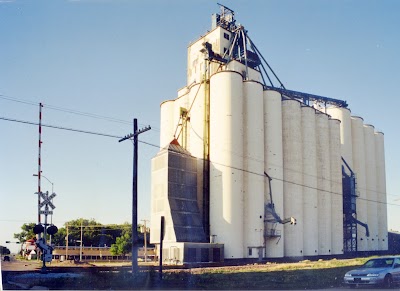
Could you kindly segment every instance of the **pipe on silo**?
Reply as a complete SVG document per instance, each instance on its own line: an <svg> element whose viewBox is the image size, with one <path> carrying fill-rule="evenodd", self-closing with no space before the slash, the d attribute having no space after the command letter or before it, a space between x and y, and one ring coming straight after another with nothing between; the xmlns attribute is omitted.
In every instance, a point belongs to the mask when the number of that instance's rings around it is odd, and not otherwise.
<svg viewBox="0 0 400 291"><path fill-rule="evenodd" d="M386 185L385 159L384 144L384 134L381 132L375 132L375 140L376 162L377 183L376 187L378 196L379 205L378 203L378 226L379 246L379 250L388 250L388 237L387 208Z"/></svg>
<svg viewBox="0 0 400 291"><path fill-rule="evenodd" d="M264 93L264 141L265 149L264 153L265 159L265 172L272 178L271 182L271 186L274 206L277 213L283 218L284 212L283 189L283 156L282 133L282 98L279 92L270 90L266 90ZM267 235L266 242L266 257L271 258L278 258L284 256L284 241L285 239L282 224L266 223L266 229L265 231ZM265 193L264 199L266 203L271 203L269 189L269 180L266 178L264 183L265 187L264 193ZM281 235L281 237L273 236L274 234Z"/></svg>
<svg viewBox="0 0 400 291"><path fill-rule="evenodd" d="M314 108L304 105L303 105L301 109L302 148L303 168L303 183L304 187L303 198L303 218L304 222L303 227L304 237L303 245L304 243L304 256L313 256L318 255L318 194L317 189L318 185L317 180L317 164L316 141L316 112Z"/></svg>
<svg viewBox="0 0 400 291"><path fill-rule="evenodd" d="M378 250L378 202L376 182L377 182L376 162L375 155L375 142L374 127L371 125L364 125L364 139L365 153L366 175L366 180L367 206L367 222L369 227L370 237L368 241L368 248L370 251L374 251Z"/></svg>
<svg viewBox="0 0 400 291"><path fill-rule="evenodd" d="M343 201L342 178L342 163L340 151L340 120L336 119L329 119L330 148L330 161L331 183L331 231L332 235L331 240L331 254L343 254Z"/></svg>
<svg viewBox="0 0 400 291"><path fill-rule="evenodd" d="M352 130L353 152L353 170L356 176L356 182L357 184L356 189L356 193L358 196L356 202L357 219L366 224L368 219L367 210L366 175L365 152L363 120L361 117L355 116L351 116ZM370 239L366 236L366 232L365 227L357 226L357 251L368 251L368 240Z"/></svg>
<svg viewBox="0 0 400 291"><path fill-rule="evenodd" d="M244 167L243 178L244 214L244 232L243 230L244 251L245 257L254 258L259 258L259 252L263 250L264 244L264 235L263 237L264 226L264 148L263 93L263 89L262 84L254 81L244 81L243 86L243 112L244 128L243 163Z"/></svg>
<svg viewBox="0 0 400 291"><path fill-rule="evenodd" d="M160 104L160 128L163 128L160 132L160 147L162 148L168 145L174 138L175 127L174 126L174 101L172 100L168 100Z"/></svg>
<svg viewBox="0 0 400 291"><path fill-rule="evenodd" d="M284 217L295 217L298 225L284 224L284 255L289 257L292 256L303 256L303 227L304 223L303 216L303 169L302 146L301 113L301 106L299 101L293 100L282 100L282 117L283 149L283 175Z"/></svg>
<svg viewBox="0 0 400 291"><path fill-rule="evenodd" d="M239 73L230 71L222 71L211 76L210 81L210 235L214 236L216 242L225 244L224 250L225 258L243 258L243 145L243 86L242 77Z"/></svg>
<svg viewBox="0 0 400 291"><path fill-rule="evenodd" d="M332 231L331 227L332 223L331 219L331 192L330 149L328 115L319 112L316 116L317 147L316 148L317 155L318 187L318 240L319 246L318 251L319 255L328 255L332 253L331 246L331 241Z"/></svg>

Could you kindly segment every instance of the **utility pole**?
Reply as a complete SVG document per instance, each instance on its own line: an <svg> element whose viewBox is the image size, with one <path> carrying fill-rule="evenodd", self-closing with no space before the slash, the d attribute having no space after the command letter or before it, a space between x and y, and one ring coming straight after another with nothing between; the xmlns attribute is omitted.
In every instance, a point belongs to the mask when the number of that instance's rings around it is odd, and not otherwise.
<svg viewBox="0 0 400 291"><path fill-rule="evenodd" d="M149 126L142 129L138 130L137 124L137 120L138 119L134 118L133 123L133 133L127 135L123 138L118 141L121 142L128 139L130 139L133 137L133 171L132 194L132 274L138 271L138 261L137 263L138 255L138 244L137 246L138 241L137 222L137 181L138 151L138 135L142 133L151 129L151 127Z"/></svg>
<svg viewBox="0 0 400 291"><path fill-rule="evenodd" d="M41 143L42 145L41 136L41 132L42 114L42 110L43 104L41 103L39 103L39 133L38 154L38 175L37 173L38 181L38 189L37 193L41 193ZM41 202L41 198L39 194L38 195L38 224L41 224L41 218L40 209L41 207L39 206ZM40 239L40 233L38 236L38 239Z"/></svg>
<svg viewBox="0 0 400 291"><path fill-rule="evenodd" d="M147 262L147 231L146 222L149 220L144 220L146 219L142 220L144 223L144 248L145 262Z"/></svg>
<svg viewBox="0 0 400 291"><path fill-rule="evenodd" d="M80 240L80 263L82 260L82 247L83 241L82 243L83 239L83 221L81 218L81 225Z"/></svg>
<svg viewBox="0 0 400 291"><path fill-rule="evenodd" d="M69 237L68 237L69 235L68 224L66 224L66 253L65 260L68 261L68 253L69 241Z"/></svg>

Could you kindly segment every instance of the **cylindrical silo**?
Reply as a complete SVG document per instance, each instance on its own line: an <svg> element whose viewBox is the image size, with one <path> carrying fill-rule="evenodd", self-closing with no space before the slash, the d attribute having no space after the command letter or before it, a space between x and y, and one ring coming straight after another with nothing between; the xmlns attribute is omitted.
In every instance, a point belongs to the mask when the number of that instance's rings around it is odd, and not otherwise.
<svg viewBox="0 0 400 291"><path fill-rule="evenodd" d="M244 214L244 239L244 249L245 257L251 257L256 258L260 256L259 251L263 256L264 237L263 239L264 221L264 141L263 98L263 89L262 84L254 81L245 81L243 84L243 112L244 128L243 163L244 167L243 178Z"/></svg>
<svg viewBox="0 0 400 291"><path fill-rule="evenodd" d="M352 158L352 139L351 120L350 111L348 108L338 107L328 107L325 112L335 119L339 119L341 122L340 126L341 144L341 154L349 166L352 168L353 163Z"/></svg>
<svg viewBox="0 0 400 291"><path fill-rule="evenodd" d="M205 98L204 83L198 83L190 87L188 105L188 111L189 120L187 124L189 133L188 136L188 149L192 155L198 158L196 162L197 164L197 200L201 215L203 213L203 195L204 189L203 180L203 176L208 174L203 172L204 158L204 152L205 142L204 138L205 120Z"/></svg>
<svg viewBox="0 0 400 291"><path fill-rule="evenodd" d="M304 187L303 196L303 230L304 236L303 240L304 248L303 254L306 256L311 256L318 255L318 210L317 179L317 165L316 142L316 128L315 117L316 113L314 108L304 105L303 105L301 109L302 148L303 162L303 183Z"/></svg>
<svg viewBox="0 0 400 291"><path fill-rule="evenodd" d="M363 223L367 223L367 204L366 181L365 149L364 141L364 137L363 120L361 117L353 116L351 117L352 127L353 153L353 170L356 176L356 193L358 196L356 200L356 205L357 219ZM357 251L368 251L368 237L366 237L366 229L358 224L357 229Z"/></svg>
<svg viewBox="0 0 400 291"><path fill-rule="evenodd" d="M331 254L343 254L343 204L342 181L342 163L340 149L340 121L337 119L329 119L330 147L330 161L331 183L331 227L332 231L331 244Z"/></svg>
<svg viewBox="0 0 400 291"><path fill-rule="evenodd" d="M169 101L164 101L160 106L160 128L163 128L160 132L160 147L162 148L168 145L174 138L174 132L175 130L173 121L174 109L174 101L172 100L167 100Z"/></svg>
<svg viewBox="0 0 400 291"><path fill-rule="evenodd" d="M265 196L264 198L266 203L271 203L269 190L271 185L273 203L277 214L283 218L284 213L283 192L283 165L282 132L282 98L279 92L270 90L266 90L264 93L264 123L265 121L264 133L265 153L264 151L265 161L265 172L272 178L270 186L267 178L264 179L265 191L264 189ZM285 239L282 224L269 222L265 224L266 229L264 230L266 237L266 257L273 258L284 256L284 241Z"/></svg>
<svg viewBox="0 0 400 291"><path fill-rule="evenodd" d="M316 141L317 143L316 150L317 154L318 188L318 240L319 246L318 251L319 255L327 255L331 254L331 238L332 234L331 223L331 190L330 155L330 139L329 130L328 115L319 112L316 116L316 129L317 137Z"/></svg>
<svg viewBox="0 0 400 291"><path fill-rule="evenodd" d="M210 234L215 238L214 242L225 243L225 258L241 258L244 256L243 251L243 86L242 77L239 73L230 71L222 71L213 75L210 79Z"/></svg>
<svg viewBox="0 0 400 291"><path fill-rule="evenodd" d="M387 218L387 214L386 183L385 163L384 142L384 134L381 132L375 132L375 140L376 162L377 183L376 187L379 199L378 210L378 224L379 246L379 250L388 250L388 231Z"/></svg>
<svg viewBox="0 0 400 291"><path fill-rule="evenodd" d="M367 206L367 222L369 227L370 237L368 241L368 250L373 251L378 250L378 201L376 184L377 180L376 166L375 155L375 142L374 127L371 125L364 125L364 137L365 153L366 175L366 180Z"/></svg>
<svg viewBox="0 0 400 291"><path fill-rule="evenodd" d="M304 223L303 214L303 174L302 141L301 116L301 106L299 101L293 100L284 100L282 103L282 119L283 141L283 182L284 196L284 217L293 217L297 219L297 225L284 224L284 250L285 256L303 256L303 227Z"/></svg>

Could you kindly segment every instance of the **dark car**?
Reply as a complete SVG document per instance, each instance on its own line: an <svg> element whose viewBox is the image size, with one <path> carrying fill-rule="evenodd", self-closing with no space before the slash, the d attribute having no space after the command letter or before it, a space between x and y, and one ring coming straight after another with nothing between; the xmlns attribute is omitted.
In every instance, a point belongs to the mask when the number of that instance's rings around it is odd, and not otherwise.
<svg viewBox="0 0 400 291"><path fill-rule="evenodd" d="M376 258L368 260L365 264L357 269L347 272L344 277L344 283L348 285L352 288L359 286L376 285L385 287L390 289L394 285L400 283L400 257L396 256L392 256L390 257L386 257Z"/></svg>
<svg viewBox="0 0 400 291"><path fill-rule="evenodd" d="M10 261L10 257L7 255L3 257L3 261Z"/></svg>

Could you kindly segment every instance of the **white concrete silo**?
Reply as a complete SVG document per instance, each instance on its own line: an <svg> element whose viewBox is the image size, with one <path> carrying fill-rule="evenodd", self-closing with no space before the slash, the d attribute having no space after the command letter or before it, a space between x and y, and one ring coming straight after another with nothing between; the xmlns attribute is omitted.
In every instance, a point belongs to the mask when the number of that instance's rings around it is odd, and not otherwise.
<svg viewBox="0 0 400 291"><path fill-rule="evenodd" d="M303 215L303 169L302 146L301 113L301 106L299 101L293 100L284 100L282 103L282 119L283 153L283 163L284 217L295 217L297 220L297 225L284 224L284 255L289 257L292 256L303 256L303 226L304 222Z"/></svg>
<svg viewBox="0 0 400 291"><path fill-rule="evenodd" d="M385 163L384 140L384 134L381 132L375 132L375 141L376 161L377 185L378 201L379 201L378 208L378 226L379 246L379 250L388 250L388 232L387 217L387 213L386 180Z"/></svg>
<svg viewBox="0 0 400 291"><path fill-rule="evenodd" d="M175 130L173 120L175 119L173 118L174 112L174 101L172 100L169 100L162 102L160 106L160 128L163 128L160 132L160 147L162 148L169 144L174 138L174 134Z"/></svg>
<svg viewBox="0 0 400 291"><path fill-rule="evenodd" d="M328 107L325 112L335 119L339 119L341 121L340 126L341 148L341 154L349 166L352 168L353 163L352 158L352 140L351 117L351 113L348 108L338 107Z"/></svg>
<svg viewBox="0 0 400 291"><path fill-rule="evenodd" d="M357 184L356 189L356 193L358 196L356 200L356 205L357 219L363 223L367 223L367 204L366 181L365 149L364 139L363 118L356 116L351 116L352 129L353 151L353 170L356 176L356 182ZM358 225L357 230L357 251L364 251L368 250L368 237L366 237L366 229Z"/></svg>
<svg viewBox="0 0 400 291"><path fill-rule="evenodd" d="M367 222L369 227L370 237L368 241L368 250L374 251L378 249L378 201L376 184L377 180L375 153L375 141L374 128L372 125L368 125L364 124L364 137L365 155L366 177L367 208Z"/></svg>
<svg viewBox="0 0 400 291"><path fill-rule="evenodd" d="M264 222L264 149L263 90L262 84L254 81L245 81L243 84L243 112L244 128L243 163L244 167L243 178L244 214L244 225L243 229L244 239L244 251L245 257L251 257L256 258L263 254L264 237L263 239Z"/></svg>
<svg viewBox="0 0 400 291"><path fill-rule="evenodd" d="M197 164L197 199L199 208L201 213L203 213L203 191L204 193L203 176L204 156L204 150L205 112L205 100L204 83L197 83L190 87L188 105L188 111L189 120L188 125L189 136L188 145L188 149L193 156L198 158L196 162Z"/></svg>
<svg viewBox="0 0 400 291"><path fill-rule="evenodd" d="M272 178L271 183L271 187L275 209L282 218L284 214L283 187L283 164L282 131L282 98L279 92L270 90L266 90L264 93L264 121L265 125L264 129L265 159L265 172ZM267 223L266 235L266 257L275 258L284 256L284 241L285 239L282 224L272 223ZM264 198L267 203L270 203L269 183L268 179L265 179L265 191L264 189L265 196Z"/></svg>
<svg viewBox="0 0 400 291"><path fill-rule="evenodd" d="M318 240L319 246L318 251L319 255L327 255L331 254L331 238L332 234L331 227L332 222L331 219L331 185L330 156L330 148L328 115L319 112L316 116L317 148L316 146L317 158L318 184Z"/></svg>
<svg viewBox="0 0 400 291"><path fill-rule="evenodd" d="M303 226L304 238L304 249L303 254L306 256L311 256L318 255L318 214L317 169L316 138L316 126L315 117L316 113L314 108L303 105L301 109L302 149L303 167L303 218L304 222Z"/></svg>
<svg viewBox="0 0 400 291"><path fill-rule="evenodd" d="M331 183L331 228L332 232L331 243L331 255L339 254L343 254L343 203L342 180L342 163L340 149L340 120L336 119L329 119L330 147L330 161Z"/></svg>
<svg viewBox="0 0 400 291"><path fill-rule="evenodd" d="M243 250L243 86L242 77L239 73L230 71L222 71L211 76L210 81L210 234L215 238L214 242L225 243L225 258L240 258L244 257Z"/></svg>

